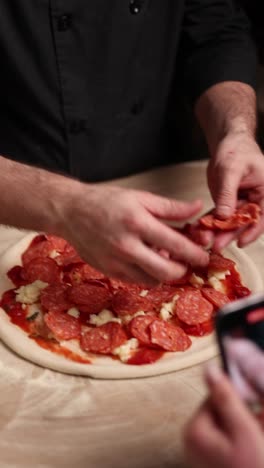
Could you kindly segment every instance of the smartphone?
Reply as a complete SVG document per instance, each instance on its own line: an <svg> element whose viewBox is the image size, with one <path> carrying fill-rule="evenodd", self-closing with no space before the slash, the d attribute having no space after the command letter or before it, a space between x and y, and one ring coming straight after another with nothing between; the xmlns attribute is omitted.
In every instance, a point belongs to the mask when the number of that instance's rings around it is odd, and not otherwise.
<svg viewBox="0 0 264 468"><path fill-rule="evenodd" d="M228 304L219 310L215 320L216 326L216 332L224 369L228 374L233 384L243 400L253 406L261 401L261 405L263 404L264 390L264 294L255 294L246 298L235 301Z"/></svg>

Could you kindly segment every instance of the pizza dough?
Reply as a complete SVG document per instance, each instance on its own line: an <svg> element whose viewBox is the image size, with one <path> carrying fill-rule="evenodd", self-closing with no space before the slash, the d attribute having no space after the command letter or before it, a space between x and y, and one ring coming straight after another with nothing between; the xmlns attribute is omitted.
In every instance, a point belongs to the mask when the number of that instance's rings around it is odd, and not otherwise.
<svg viewBox="0 0 264 468"><path fill-rule="evenodd" d="M24 331L11 323L7 314L0 308L0 336L3 342L13 351L24 358L43 367L68 374L88 376L96 378L107 379L123 379L154 376L164 374L195 365L211 358L217 355L217 347L215 341L214 334L198 338L192 337L192 347L183 352L171 353L167 353L158 361L152 364L137 366L139 365L128 365L109 357L88 355L92 364L83 364L71 361L59 355L38 346L34 340L30 340ZM250 288L253 292L257 292L261 291L263 287L262 280L258 271L251 259L240 249L232 245L225 251L225 255L235 261L242 278L243 283ZM16 264L21 264L21 254L27 247L36 234L35 232L27 235L16 244L6 251L0 260L0 294L13 286L6 276L7 271Z"/></svg>

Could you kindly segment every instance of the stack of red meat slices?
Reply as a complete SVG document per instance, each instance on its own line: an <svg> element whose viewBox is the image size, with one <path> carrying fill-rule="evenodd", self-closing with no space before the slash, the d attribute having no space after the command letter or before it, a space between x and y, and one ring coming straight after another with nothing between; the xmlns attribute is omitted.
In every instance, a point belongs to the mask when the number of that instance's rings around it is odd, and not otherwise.
<svg viewBox="0 0 264 468"><path fill-rule="evenodd" d="M188 335L201 336L213 330L213 316L218 308L229 301L228 297L208 286L200 289L193 288L188 282L191 272L190 270L183 280L160 285L149 290L147 295L141 293L144 286L129 284L109 278L83 262L75 250L64 240L52 235L38 235L32 242L22 256L22 266L16 266L7 273L16 287L40 280L49 284L41 292L40 300L44 315L45 325L58 341L74 339L78 339L83 350L100 354L111 355L115 349L133 337L139 341L140 348L130 362L134 364L146 361L146 355L150 362L160 356L162 351L184 351L192 345ZM104 309L109 309L118 317L122 319L122 324L113 321L97 327L89 324L90 314L97 314ZM209 267L215 270L220 269L233 268L234 263L218 255L212 255ZM175 295L180 296L175 303L171 318L167 321L161 319L159 314L162 304L171 302ZM75 307L81 313L76 316L66 312ZM133 316L140 311L144 311L142 315ZM145 361L140 358L145 352Z"/></svg>
<svg viewBox="0 0 264 468"><path fill-rule="evenodd" d="M209 213L203 216L199 221L200 225L204 228L215 231L231 231L235 230L252 225L257 224L260 218L261 209L258 204L253 203L245 202L238 207L233 215L227 219L223 220L216 217L213 213Z"/></svg>

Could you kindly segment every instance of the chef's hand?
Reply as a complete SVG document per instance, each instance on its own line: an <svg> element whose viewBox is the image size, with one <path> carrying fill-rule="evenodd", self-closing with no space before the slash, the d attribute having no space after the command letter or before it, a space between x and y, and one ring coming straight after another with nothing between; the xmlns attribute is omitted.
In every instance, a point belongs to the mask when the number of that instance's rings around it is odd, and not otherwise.
<svg viewBox="0 0 264 468"><path fill-rule="evenodd" d="M84 260L105 273L122 279L150 284L159 281L176 279L184 275L186 271L186 263L195 266L206 266L209 259L207 253L201 248L181 234L164 224L161 220L172 220L183 221L199 212L202 207L200 200L187 203L161 197L147 192L124 189L102 185L96 186L78 183L74 181L75 187L64 200L63 205L57 209L58 224L57 233L68 240L78 251ZM157 250L165 251L166 255L159 254Z"/></svg>
<svg viewBox="0 0 264 468"><path fill-rule="evenodd" d="M259 424L242 401L234 389L226 376L217 368L212 368L207 374L207 383L210 391L210 395L206 402L200 408L188 425L185 432L185 443L186 455L189 459L190 465L196 468L247 468L251 467L258 468L263 468L264 464L264 435Z"/></svg>
<svg viewBox="0 0 264 468"><path fill-rule="evenodd" d="M239 247L243 247L255 240L264 232L264 157L258 145L250 134L241 132L231 132L219 143L216 153L212 158L208 166L208 183L210 191L216 207L216 215L223 219L232 215L241 196L249 201L258 203L262 211L262 216L258 224L238 233L228 233L217 235L214 244L214 248L219 251L221 250L235 238L237 238Z"/></svg>

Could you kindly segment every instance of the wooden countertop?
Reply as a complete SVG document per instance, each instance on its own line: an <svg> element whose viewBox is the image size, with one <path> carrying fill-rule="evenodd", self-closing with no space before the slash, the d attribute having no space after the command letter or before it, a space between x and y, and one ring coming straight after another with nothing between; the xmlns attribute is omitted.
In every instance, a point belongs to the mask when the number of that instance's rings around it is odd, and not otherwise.
<svg viewBox="0 0 264 468"><path fill-rule="evenodd" d="M202 400L206 393L201 377L202 365L197 366L159 377L133 380L105 381L64 375L38 367L21 359L0 343L0 468L171 468L183 468L181 432L184 424ZM157 170L118 181L119 185L148 190L165 195L188 200L199 197L205 202L205 209L212 204L206 187L205 170L205 162L195 162ZM0 255L23 235L20 231L0 227ZM262 272L264 277L264 270L260 253L264 246L264 240L260 239L246 250Z"/></svg>

